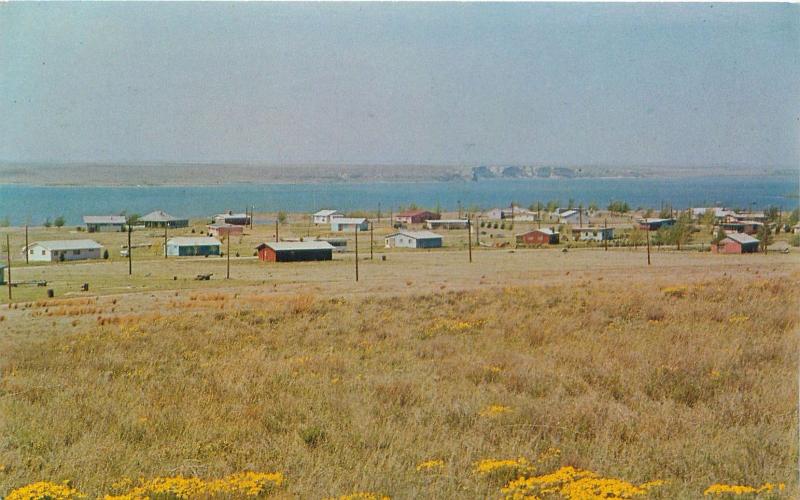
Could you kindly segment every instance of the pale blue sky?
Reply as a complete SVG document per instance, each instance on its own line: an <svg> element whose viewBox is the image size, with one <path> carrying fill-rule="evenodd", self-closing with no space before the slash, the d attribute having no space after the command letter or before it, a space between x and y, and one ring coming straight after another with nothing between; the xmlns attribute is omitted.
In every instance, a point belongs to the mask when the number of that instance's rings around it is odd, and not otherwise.
<svg viewBox="0 0 800 500"><path fill-rule="evenodd" d="M24 4L0 3L0 161L205 162L440 164L513 163L571 165L643 165L796 167L800 153L800 26L798 6L786 4L176 4Z"/></svg>

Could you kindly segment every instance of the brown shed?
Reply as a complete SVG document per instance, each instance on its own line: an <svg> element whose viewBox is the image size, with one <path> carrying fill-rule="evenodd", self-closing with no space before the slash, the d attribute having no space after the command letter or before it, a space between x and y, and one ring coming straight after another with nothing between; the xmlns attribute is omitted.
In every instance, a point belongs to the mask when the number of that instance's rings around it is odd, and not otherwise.
<svg viewBox="0 0 800 500"><path fill-rule="evenodd" d="M516 242L518 246L533 245L538 245L559 244L560 235L552 229L546 228L544 229L534 229L534 230L516 235Z"/></svg>

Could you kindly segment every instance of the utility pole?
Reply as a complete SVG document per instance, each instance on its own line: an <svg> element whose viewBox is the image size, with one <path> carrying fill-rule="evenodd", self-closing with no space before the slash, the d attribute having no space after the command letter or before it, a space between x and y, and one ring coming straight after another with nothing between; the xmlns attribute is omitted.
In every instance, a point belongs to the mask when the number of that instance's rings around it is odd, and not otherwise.
<svg viewBox="0 0 800 500"><path fill-rule="evenodd" d="M607 226L607 219L604 219L604 227L603 236L605 251L609 250L608 249L608 243Z"/></svg>
<svg viewBox="0 0 800 500"><path fill-rule="evenodd" d="M578 209L579 213L579 226L583 228L582 217L583 208L582 210L582 204L580 204Z"/></svg>
<svg viewBox="0 0 800 500"><path fill-rule="evenodd" d="M514 220L514 207L513 200L510 204L511 214L511 224L513 228Z"/></svg>
<svg viewBox="0 0 800 500"><path fill-rule="evenodd" d="M355 245L354 243L355 249L355 280L357 283L359 279L358 254L358 231L359 227L358 224L354 224L355 234Z"/></svg>
<svg viewBox="0 0 800 500"><path fill-rule="evenodd" d="M381 204L382 203L378 202L378 206L377 217L378 222L380 225L381 215Z"/></svg>
<svg viewBox="0 0 800 500"><path fill-rule="evenodd" d="M478 224L474 227L476 227L476 234L475 232L476 238L476 246L478 246L479 248L480 242L479 238L480 230L480 220L479 222L480 216L476 217ZM469 227L470 226L472 225L468 223Z"/></svg>
<svg viewBox="0 0 800 500"><path fill-rule="evenodd" d="M462 209L461 202L462 201L458 200L458 217L459 219L462 218Z"/></svg>
<svg viewBox="0 0 800 500"><path fill-rule="evenodd" d="M468 246L469 258L469 262L472 263L472 239L471 235L472 233L471 229L472 225L471 222L471 218L467 218L468 240Z"/></svg>
<svg viewBox="0 0 800 500"><path fill-rule="evenodd" d="M537 201L537 227L540 228L541 228L541 202L539 201Z"/></svg>
<svg viewBox="0 0 800 500"><path fill-rule="evenodd" d="M168 233L167 226L165 222L164 231L164 257L166 260L167 256L167 249Z"/></svg>
<svg viewBox="0 0 800 500"><path fill-rule="evenodd" d="M8 234L6 235L7 245L6 244L7 252L7 257L8 279L8 298L10 303L12 299L12 275L11 268L12 270L11 261L11 256L10 235ZM26 249L26 255L27 253L27 247Z"/></svg>
<svg viewBox="0 0 800 500"><path fill-rule="evenodd" d="M229 230L227 237L227 264L226 279L230 279L230 245L231 235Z"/></svg>
<svg viewBox="0 0 800 500"><path fill-rule="evenodd" d="M369 224L370 228L370 260L373 260L373 254L374 236L373 231L374 233L374 225L371 221Z"/></svg>
<svg viewBox="0 0 800 500"><path fill-rule="evenodd" d="M650 226L648 222L647 233L646 231L647 243L647 262L649 266L651 264L650 249Z"/></svg>
<svg viewBox="0 0 800 500"><path fill-rule="evenodd" d="M250 215L250 229L252 230L254 226L254 205L251 206Z"/></svg>
<svg viewBox="0 0 800 500"><path fill-rule="evenodd" d="M132 275L132 257L131 236L131 231L132 229L130 225L128 225L128 233L127 237L128 241L128 254L129 272L129 276Z"/></svg>
<svg viewBox="0 0 800 500"><path fill-rule="evenodd" d="M29 264L29 252L28 248L29 244L28 237L28 226L26 223L25 228L25 250L26 264Z"/></svg>
<svg viewBox="0 0 800 500"><path fill-rule="evenodd" d="M275 242L279 242L279 222L277 218L276 219L275 224L276 238Z"/></svg>

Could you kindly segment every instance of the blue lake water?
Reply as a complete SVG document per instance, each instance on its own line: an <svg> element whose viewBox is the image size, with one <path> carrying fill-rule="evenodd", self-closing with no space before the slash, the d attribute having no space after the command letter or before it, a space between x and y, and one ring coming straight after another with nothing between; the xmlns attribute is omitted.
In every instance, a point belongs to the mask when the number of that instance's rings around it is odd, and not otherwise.
<svg viewBox="0 0 800 500"><path fill-rule="evenodd" d="M445 210L455 210L460 201L464 207L489 208L508 205L513 201L526 206L537 201L558 200L564 206L571 198L576 204L595 202L603 208L612 200L624 200L632 207L660 207L663 202L677 208L717 205L736 208L779 206L786 210L797 208L800 176L765 176L758 177L630 178L596 179L498 179L473 182L370 183L288 184L241 184L214 186L114 187L51 187L24 185L0 185L0 218L8 217L12 224L37 224L60 215L71 225L79 224L83 215L117 214L123 212L144 214L160 208L176 216L201 217L227 210L242 211L250 205L263 212L282 210L296 212L330 208L342 210L376 210L380 204L383 211L411 204L432 208L438 204Z"/></svg>

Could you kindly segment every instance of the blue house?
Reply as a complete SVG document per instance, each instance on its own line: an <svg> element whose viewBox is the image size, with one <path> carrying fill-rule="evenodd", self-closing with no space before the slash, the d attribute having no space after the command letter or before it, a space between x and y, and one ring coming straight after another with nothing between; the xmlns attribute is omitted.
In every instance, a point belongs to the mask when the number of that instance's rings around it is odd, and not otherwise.
<svg viewBox="0 0 800 500"><path fill-rule="evenodd" d="M351 218L340 217L331 219L331 232L354 231L357 229L359 231L367 231L369 228L369 222L364 218Z"/></svg>

